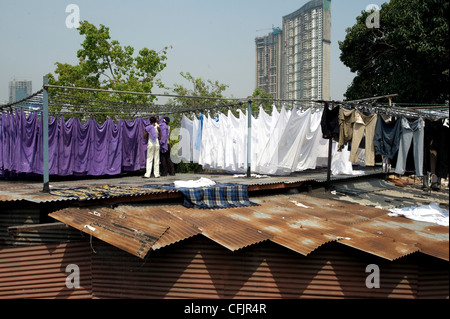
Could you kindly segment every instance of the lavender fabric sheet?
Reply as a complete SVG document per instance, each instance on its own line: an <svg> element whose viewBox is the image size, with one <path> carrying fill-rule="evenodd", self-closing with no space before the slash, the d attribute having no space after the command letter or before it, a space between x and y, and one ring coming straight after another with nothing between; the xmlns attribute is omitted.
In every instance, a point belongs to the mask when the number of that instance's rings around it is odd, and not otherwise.
<svg viewBox="0 0 450 319"><path fill-rule="evenodd" d="M55 117L49 116L49 174L54 175L66 176L71 175L113 175L129 171L135 171L145 168L147 142L143 137L145 126L149 125L149 119L140 118L133 120L120 119L116 124L110 118L101 125L91 118L83 125L78 118L71 118L66 121L63 117ZM0 177L8 172L43 174L43 136L42 123L39 112L30 113L27 117L23 110L12 113L3 113L0 117Z"/></svg>

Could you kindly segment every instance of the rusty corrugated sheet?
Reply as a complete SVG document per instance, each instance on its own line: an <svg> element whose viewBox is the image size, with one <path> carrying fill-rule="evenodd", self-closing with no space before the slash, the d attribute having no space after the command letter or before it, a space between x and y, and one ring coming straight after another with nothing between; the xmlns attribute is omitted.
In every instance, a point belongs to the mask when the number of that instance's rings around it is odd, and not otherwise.
<svg viewBox="0 0 450 319"><path fill-rule="evenodd" d="M392 262L345 246L334 242L305 256L268 241L247 247L241 250L232 251L202 236L196 236L153 252L144 260L96 239L91 242L43 245L26 247L10 247L0 249L0 298L205 298L259 298L321 298L448 298L448 263L420 255ZM69 264L76 264L80 266L81 289L68 289L65 285L66 276L65 267ZM380 269L380 288L370 289L365 285L368 274L365 267L369 264L377 264Z"/></svg>
<svg viewBox="0 0 450 319"><path fill-rule="evenodd" d="M110 246L103 245L95 246L97 254L93 255L93 263L92 267L93 277L93 290L95 298L200 298L205 299L222 297L219 280L223 285L224 275L223 269L227 266L230 251L203 237L194 237L187 240L150 253L145 261L132 257Z"/></svg>
<svg viewBox="0 0 450 319"><path fill-rule="evenodd" d="M212 210L187 208L181 205L163 206L150 206L120 205L114 209L104 210L115 217L115 230L111 233L111 226L100 228L96 231L88 232L85 226L98 219L90 209L69 208L62 211L66 214L66 221L60 216L61 212L49 214L58 220L89 233L98 238L108 238L107 242L139 256L143 259L150 248L155 250L196 235L200 234L233 251L268 240L306 256L321 246L333 241L392 261L416 252L422 252L448 261L448 232L439 236L431 232L427 235L423 230L408 228L409 223L417 224L410 220L395 224L395 220L388 220L387 211L353 204L344 204L337 201L313 198L298 194L293 196L272 196L268 199L260 199L259 206ZM145 242L145 247L128 245L129 237L119 235L119 229L141 229L144 224L154 229L148 231L153 237ZM136 233L130 233L126 235L136 237ZM391 231L394 224L396 231ZM109 231L108 236L102 234ZM165 226L167 232L162 231Z"/></svg>
<svg viewBox="0 0 450 319"><path fill-rule="evenodd" d="M360 229L368 233L375 234L415 247L423 253L449 261L449 231L448 227L433 224L424 222L416 221L407 218L397 217L392 217L385 214L385 215L372 219L357 226Z"/></svg>
<svg viewBox="0 0 450 319"><path fill-rule="evenodd" d="M201 233L201 230L187 221L185 221L178 217L169 213L170 206L150 206L147 204L134 204L132 205L121 205L116 208L116 210L126 216L132 216L141 220L147 220L159 224L166 225L170 225L169 229L153 244L152 249L156 250L186 239Z"/></svg>
<svg viewBox="0 0 450 319"><path fill-rule="evenodd" d="M8 227L15 226L31 226L40 224L40 207L30 207L30 205L16 205L15 208L0 208L0 245L9 245L13 246L38 244L37 245L53 242L62 242L81 239L81 233L77 230L68 228L64 229L29 230L14 234L8 233Z"/></svg>
<svg viewBox="0 0 450 319"><path fill-rule="evenodd" d="M239 220L237 221L229 218L224 214L222 209L212 210L214 209L192 209L179 205L165 209L171 214L178 217L187 222L191 223L200 229L202 234L210 239L231 250L237 250L245 247L254 244L267 240L273 237L270 232L253 227L250 225ZM234 211L234 209L227 209L224 211Z"/></svg>
<svg viewBox="0 0 450 319"><path fill-rule="evenodd" d="M48 214L52 217L60 221L106 242L139 257L144 258L148 251L159 238L166 232L169 227L168 225L163 225L140 219L133 216L123 214L116 210L104 207L91 207L86 209L74 208L67 208Z"/></svg>
<svg viewBox="0 0 450 319"><path fill-rule="evenodd" d="M418 298L429 299L439 299L444 298L448 299L449 293L449 273L448 269L433 269L429 263L426 267L422 266L419 268L419 272L420 276L418 284Z"/></svg>
<svg viewBox="0 0 450 319"><path fill-rule="evenodd" d="M128 176L108 177L100 176L94 179L71 180L61 181L50 181L50 189L68 189L80 187L105 185L106 184L127 187L142 187L142 193L138 195L130 192L130 195L118 196L101 196L89 199L83 202L88 204L92 201L101 200L107 200L111 202L118 201L136 201L142 199L169 198L182 198L182 193L177 191L158 192L157 190L146 189L142 186L152 184L168 185L178 180L195 180L199 178L199 174L178 174L173 177L171 176L149 181L138 176ZM326 169L318 169L310 172L300 172L292 174L289 176L268 176L261 178L248 178L236 177L232 174L204 174L200 175L221 183L238 183L248 185L250 191L273 189L292 188L298 187L305 182L326 182ZM77 197L65 197L57 196L42 192L43 188L43 184L39 182L21 181L15 181L13 182L0 180L0 202L27 201L36 203L53 202L77 202ZM365 168L365 176L378 174L382 171L377 168ZM353 179L355 176L347 175L332 176L332 181L349 179Z"/></svg>
<svg viewBox="0 0 450 319"><path fill-rule="evenodd" d="M287 299L306 298L418 298L419 282L429 282L422 294L439 298L448 298L448 292L440 287L435 291L431 285L433 281L429 274L443 271L445 266L428 265L426 260L422 262L424 268L407 261L398 261L392 262L367 254L360 253L347 247L334 243L329 248L320 248L306 257L267 241L233 252L201 236L197 236L150 254L144 262L110 246L101 244L95 247L97 252L93 257L93 287L94 297L101 298L228 298L246 299L281 298ZM381 271L380 288L371 289L366 286L367 273L366 265L377 263ZM445 275L438 278L445 279Z"/></svg>
<svg viewBox="0 0 450 319"><path fill-rule="evenodd" d="M33 298L91 298L91 249L88 242L72 243L38 245L15 247L0 247L0 298L5 299L24 298L28 299ZM79 267L80 275L80 288L68 288L65 281L71 272L66 272L66 267L71 264L75 264Z"/></svg>
<svg viewBox="0 0 450 319"><path fill-rule="evenodd" d="M26 201L35 203L58 202L76 202L87 205L100 200L108 200L108 202L120 201L118 202L134 201L165 198L182 198L182 193L175 190L155 189L156 188L143 187L145 184L141 178L134 177L134 182L129 184L125 183L119 179L105 179L101 185L102 179L90 181L67 181L62 184L59 182L55 182L50 185L50 193L42 192L43 187L41 183L23 183L22 181L14 182L10 182L0 181L0 202ZM67 191L66 196L59 196L52 193L52 191L59 190L66 191L75 190L80 187L87 187L98 188L109 185L114 185L118 190L123 189L122 193L114 192L102 194L97 194L80 201L75 191L71 197Z"/></svg>
<svg viewBox="0 0 450 319"><path fill-rule="evenodd" d="M237 210L228 210L221 212L228 217L235 220L246 224L250 227L267 232L272 235L270 240L303 255L307 255L314 250L326 243L332 241L337 240L337 236L310 227L306 227L306 223L303 218L299 223L300 212L284 210L276 210L270 203L265 203L260 206L252 207L244 207ZM311 219L309 215L307 219Z"/></svg>
<svg viewBox="0 0 450 319"><path fill-rule="evenodd" d="M306 255L326 243L334 240L357 249L391 260L405 256L419 250L418 248L401 242L396 242L392 239L367 232L349 225L356 223L361 224L368 219L360 216L360 212L356 209L354 214L347 211L341 211L338 202L322 200L322 207L317 206L305 196L301 200L302 206L297 206L299 200L295 203L286 202L285 196L276 196L256 207L248 207L235 210L224 210L219 212L254 227L268 232L274 236L271 240L300 253ZM345 214L345 223L342 225L343 214ZM382 210L377 210L377 214L381 214ZM357 209L357 205L352 205Z"/></svg>

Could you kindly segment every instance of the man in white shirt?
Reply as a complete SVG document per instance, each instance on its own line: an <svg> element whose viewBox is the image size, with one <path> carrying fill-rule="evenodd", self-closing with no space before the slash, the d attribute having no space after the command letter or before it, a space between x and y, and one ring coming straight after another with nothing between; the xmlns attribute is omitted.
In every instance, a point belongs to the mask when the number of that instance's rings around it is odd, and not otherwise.
<svg viewBox="0 0 450 319"><path fill-rule="evenodd" d="M144 176L146 178L150 178L152 170L153 168L154 178L160 178L160 172L159 168L160 162L160 146L159 141L161 137L160 129L155 116L150 117L150 125L146 126L144 136L148 135L147 147L146 168L146 172Z"/></svg>

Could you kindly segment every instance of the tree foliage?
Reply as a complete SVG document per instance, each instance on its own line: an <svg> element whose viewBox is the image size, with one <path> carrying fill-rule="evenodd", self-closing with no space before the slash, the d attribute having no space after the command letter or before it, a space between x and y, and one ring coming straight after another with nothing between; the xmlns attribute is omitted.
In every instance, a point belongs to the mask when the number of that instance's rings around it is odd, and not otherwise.
<svg viewBox="0 0 450 319"><path fill-rule="evenodd" d="M174 88L171 88L174 94L181 96L179 97L175 97L171 102L171 103L193 108L206 107L210 107L222 102L218 99L224 99L223 93L228 87L228 85L220 83L219 81L205 80L200 77L196 77L188 72L181 72L180 74L186 81L190 88L186 87L182 84L174 84ZM207 99L203 99L187 98L183 96L189 96L193 97L196 96L209 98Z"/></svg>
<svg viewBox="0 0 450 319"><path fill-rule="evenodd" d="M166 66L166 59L167 47L158 52L144 47L136 55L134 47L128 46L121 46L119 41L110 39L109 28L101 24L97 27L87 21L82 21L78 29L80 34L85 38L77 52L78 64L74 65L56 62L55 75L48 73L49 84L71 87L77 87L110 90L151 93L154 86L163 87L156 77ZM70 91L75 96L86 106L86 101L91 102L95 99L135 104L151 104L156 96L146 95L116 94L100 92L94 93L83 91ZM103 118L99 114L111 111L111 105L102 105L91 103L91 109L87 113L97 114L96 118ZM114 111L126 117L130 111L122 108ZM59 105L58 110L63 106ZM72 101L72 105L77 104Z"/></svg>
<svg viewBox="0 0 450 319"><path fill-rule="evenodd" d="M448 21L449 13L449 2L436 0L414 0L409 1L393 0L384 4L379 12L380 22L379 28L368 28L365 21L371 13L363 12L357 18L356 24L346 30L347 34L344 41L338 43L341 51L340 60L356 74L353 81L346 91L345 96L349 100L389 94L400 94L395 100L403 102L432 103L443 103L448 100L449 74L449 43L448 39L449 25Z"/></svg>
<svg viewBox="0 0 450 319"><path fill-rule="evenodd" d="M175 107L180 110L185 110L189 113L189 110L200 111L208 111L213 113L224 110L221 106L231 104L231 102L224 100L223 92L228 88L228 85L220 83L219 81L205 80L200 77L196 77L188 72L181 72L180 75L186 81L187 85L176 83L172 88L168 88L173 92L169 93L178 96L173 98L166 104ZM181 115L179 114L174 116L174 123L172 124L179 126L181 119ZM195 98L193 97L206 97L204 98Z"/></svg>
<svg viewBox="0 0 450 319"><path fill-rule="evenodd" d="M189 110L205 114L210 113L213 117L218 112L224 112L226 109L225 105L229 105L233 102L224 99L223 93L229 86L218 81L207 80L195 76L188 72L181 72L180 74L187 84L182 84L176 83L171 89L170 94L177 95L177 97L172 98L166 105L177 108L180 110L185 110L185 114L189 113ZM194 173L202 171L201 165L194 163L187 163L181 162L176 165L176 171L179 173ZM182 113L172 114L170 125L172 129L181 127ZM176 149L176 145L179 141L179 138L170 140L169 144ZM205 99L199 98L191 98L194 97L205 97Z"/></svg>
<svg viewBox="0 0 450 319"><path fill-rule="evenodd" d="M272 110L272 106L274 103L274 98L271 94L264 91L260 88L256 88L252 94L252 98L255 99L265 99L263 100L257 100L253 101L252 106L252 111L258 111L261 105L266 112L271 112Z"/></svg>

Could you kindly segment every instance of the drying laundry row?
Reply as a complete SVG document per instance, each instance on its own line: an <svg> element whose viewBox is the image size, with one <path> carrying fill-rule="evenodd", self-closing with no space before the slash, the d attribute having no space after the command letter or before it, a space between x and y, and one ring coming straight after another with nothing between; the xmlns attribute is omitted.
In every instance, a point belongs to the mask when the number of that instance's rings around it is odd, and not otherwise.
<svg viewBox="0 0 450 319"><path fill-rule="evenodd" d="M109 118L102 125L91 119L82 124L78 118L70 118L66 120L62 117L58 118L49 116L49 171L51 175L65 176L70 175L91 175L95 176L104 175L115 175L124 172L135 171L145 168L146 152L147 147L146 141L142 138L145 126L149 124L149 119L138 118L133 121L122 119L115 123ZM0 114L0 178L5 175L24 173L31 174L43 174L43 129L39 111L27 115L22 110L10 114L6 113Z"/></svg>
<svg viewBox="0 0 450 319"><path fill-rule="evenodd" d="M311 108L303 111L294 107L289 111L283 106L279 112L274 105L271 114L266 113L263 108L259 109L258 116L252 116L251 123L250 163L252 172L260 174L279 175L288 175L293 172L327 166L328 150L328 140L323 138L321 129L322 111L313 112ZM217 169L234 172L247 172L247 148L248 122L246 113L238 109L238 117L229 110L227 115L221 113L215 118L201 114L190 119L183 114L181 124L179 150L179 155L184 162L192 162L200 164L206 169ZM350 152L345 148L337 153L337 143L333 149L333 155L332 170L333 174L354 174L352 165L349 161ZM358 150L355 156L359 159L363 155L364 151Z"/></svg>
<svg viewBox="0 0 450 319"><path fill-rule="evenodd" d="M364 161L366 166L375 166L375 155L382 155L390 161L395 160L395 173L402 175L405 171L409 152L412 147L414 170L418 177L424 176L423 172L431 172L443 178L448 176L448 118L434 121L420 117L388 116L382 113L378 114L371 109L360 110L341 106L330 109L326 103L323 113L322 122L323 138L332 138L338 142L338 150L342 149L344 145L348 145L351 150L350 157L351 162L358 162L357 153L364 137L365 156ZM423 141L427 141L426 146Z"/></svg>

